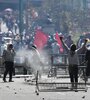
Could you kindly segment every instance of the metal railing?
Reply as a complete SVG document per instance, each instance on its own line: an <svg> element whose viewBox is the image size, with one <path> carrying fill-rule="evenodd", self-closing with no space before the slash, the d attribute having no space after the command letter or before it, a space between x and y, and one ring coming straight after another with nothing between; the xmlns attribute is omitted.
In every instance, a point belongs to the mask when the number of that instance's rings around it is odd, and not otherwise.
<svg viewBox="0 0 90 100"><path fill-rule="evenodd" d="M59 74L65 75L68 74L68 55L66 54L62 54L56 55L58 54L54 54L52 55L51 56L51 67L49 71L49 75L47 76L57 76L57 75L59 71ZM79 67L78 65L79 70L79 74L85 75L85 73L86 63L84 63L85 59L85 54L81 54L77 55L79 56ZM62 69L61 72L58 70L61 69Z"/></svg>
<svg viewBox="0 0 90 100"><path fill-rule="evenodd" d="M68 66L68 58L67 54L57 54L59 55L55 54L51 54L50 57L50 63L49 63L46 65L44 66L49 66L50 68L49 69L49 73L51 71L52 73L52 69L55 75L56 75L57 70L60 68L64 70L66 70ZM19 73L20 68L19 70L19 67L24 67L25 66L23 57L16 57L15 60L15 67L19 66L18 69L17 69ZM79 68L83 68L82 69L86 67L85 63L82 64L83 61L84 63L85 54L79 54L79 61L80 63ZM2 57L0 57L0 74L3 73L4 67L3 63L2 62ZM64 72L64 74L65 74L65 73Z"/></svg>

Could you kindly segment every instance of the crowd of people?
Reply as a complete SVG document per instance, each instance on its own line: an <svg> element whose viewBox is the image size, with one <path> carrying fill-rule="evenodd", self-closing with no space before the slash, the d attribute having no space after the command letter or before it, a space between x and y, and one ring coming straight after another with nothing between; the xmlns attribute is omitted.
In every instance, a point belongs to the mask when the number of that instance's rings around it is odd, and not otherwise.
<svg viewBox="0 0 90 100"><path fill-rule="evenodd" d="M1 55L2 55L3 59L3 63L5 66L5 70L3 78L3 81L6 82L6 77L9 72L9 82L13 82L12 77L13 73L14 59L16 53L14 52L17 52L20 48L24 48L29 49L31 48L29 47L33 45L34 37L35 34L30 33L26 33L25 29L21 37L21 34L19 34L19 28L18 19L16 13L15 15L11 13L4 13L2 17L2 15L1 13L0 20L0 26L5 25L6 25L7 31L8 32L3 32L2 30L2 26L0 29L1 33L0 31L0 38L1 38L0 42L1 48L0 50L3 51ZM86 47L87 42L86 38L83 45L81 43L81 45L77 47L73 40L72 39L71 35L66 36L68 37L61 38L64 36L63 33L61 37L60 35L60 40L62 44L62 47L64 51L62 52L68 54L69 69L70 81L72 85L72 90L74 87L77 88L78 78L78 69L79 61L78 54L82 54L84 50L85 58L85 62L87 62L86 73L86 79L88 79L88 77L90 74L90 67L89 69L90 63L89 59L90 55L90 47ZM53 34L48 36L48 40L46 45L42 48L46 50L48 54L52 53L53 54L61 54L60 49L60 47L58 43L55 39L55 35ZM12 44L10 43L8 44L6 49L4 48L2 49L3 45L4 47L5 41L3 41L3 37L10 37L12 40ZM37 49L39 48L34 48Z"/></svg>

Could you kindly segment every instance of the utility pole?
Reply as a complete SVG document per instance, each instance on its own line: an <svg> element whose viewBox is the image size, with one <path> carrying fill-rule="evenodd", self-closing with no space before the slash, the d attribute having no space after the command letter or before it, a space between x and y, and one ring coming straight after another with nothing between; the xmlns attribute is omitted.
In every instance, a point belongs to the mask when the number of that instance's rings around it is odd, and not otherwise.
<svg viewBox="0 0 90 100"><path fill-rule="evenodd" d="M23 0L19 0L19 31L21 36L22 36L23 28Z"/></svg>
<svg viewBox="0 0 90 100"><path fill-rule="evenodd" d="M23 0L19 0L19 30L21 43L21 48L22 46L22 41L23 29Z"/></svg>
<svg viewBox="0 0 90 100"><path fill-rule="evenodd" d="M26 7L26 34L28 33L29 21L29 17L28 19L29 13L29 9L30 11L29 4L29 0L27 0Z"/></svg>

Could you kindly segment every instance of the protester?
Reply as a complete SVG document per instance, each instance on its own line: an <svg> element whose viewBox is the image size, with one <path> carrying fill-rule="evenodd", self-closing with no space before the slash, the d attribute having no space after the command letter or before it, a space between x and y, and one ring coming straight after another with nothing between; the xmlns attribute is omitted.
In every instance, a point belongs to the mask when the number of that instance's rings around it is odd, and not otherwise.
<svg viewBox="0 0 90 100"><path fill-rule="evenodd" d="M87 48L87 50L85 54L85 58L86 66L86 81L88 81L88 77L90 74L90 44Z"/></svg>
<svg viewBox="0 0 90 100"><path fill-rule="evenodd" d="M41 59L41 55L39 51L35 45L33 45L32 48L33 53L33 57L32 58L34 59L34 63L33 61L34 65L33 63L35 70L34 68L35 74L36 76L37 72L38 71L39 78L41 78L41 75L43 71L43 63Z"/></svg>
<svg viewBox="0 0 90 100"><path fill-rule="evenodd" d="M7 74L9 73L9 82L13 82L12 78L14 66L14 62L15 52L12 44L8 44L7 47L7 49L3 51L3 53L2 57L3 63L5 66L5 70L3 78L4 83L5 82L7 82L6 79Z"/></svg>
<svg viewBox="0 0 90 100"><path fill-rule="evenodd" d="M78 78L78 68L79 62L78 53L79 53L84 49L87 42L87 40L85 40L83 46L77 49L76 50L76 45L75 44L71 44L70 48L68 47L62 39L62 37L60 37L61 40L66 49L67 49L68 53L68 58L69 66L69 70L70 80L72 85L72 89L75 88L77 88Z"/></svg>

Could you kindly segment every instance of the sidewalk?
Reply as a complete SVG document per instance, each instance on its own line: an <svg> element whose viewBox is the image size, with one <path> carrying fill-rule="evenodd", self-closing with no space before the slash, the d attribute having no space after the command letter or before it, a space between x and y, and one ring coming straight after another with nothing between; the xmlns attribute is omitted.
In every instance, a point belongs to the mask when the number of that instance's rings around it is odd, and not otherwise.
<svg viewBox="0 0 90 100"><path fill-rule="evenodd" d="M87 92L81 91L76 92L72 91L70 91L64 92L66 91L60 92L39 92L39 95L36 95L35 91L35 87L34 85L30 85L24 82L24 78L13 78L14 82L9 83L11 82L4 83L2 82L2 78L0 78L0 100L90 100L90 86L88 86L88 90Z"/></svg>

